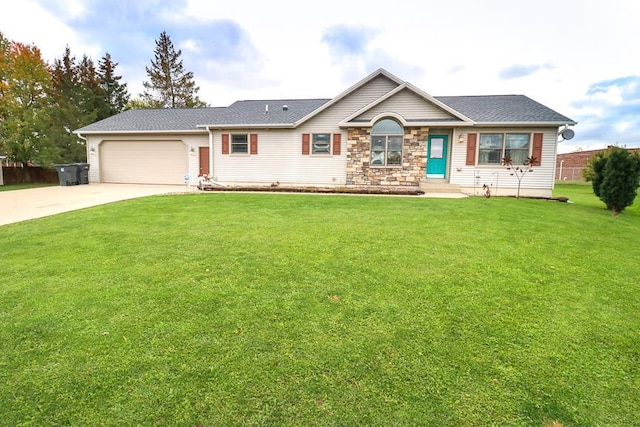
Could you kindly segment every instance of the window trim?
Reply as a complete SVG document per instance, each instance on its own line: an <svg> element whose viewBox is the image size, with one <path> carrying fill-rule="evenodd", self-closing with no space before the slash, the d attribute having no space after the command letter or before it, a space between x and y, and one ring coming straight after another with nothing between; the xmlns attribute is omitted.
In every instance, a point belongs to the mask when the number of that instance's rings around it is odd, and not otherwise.
<svg viewBox="0 0 640 427"><path fill-rule="evenodd" d="M310 139L310 154L313 155L323 156L332 155L332 133L322 132L317 133L312 133ZM322 151L316 152L315 143L316 136L321 136L319 135L324 135L327 137L326 141L327 147L327 151Z"/></svg>
<svg viewBox="0 0 640 427"><path fill-rule="evenodd" d="M370 147L369 166L373 168L402 168L404 149L404 145L405 131L404 126L395 119L391 117L383 117L372 126L370 133ZM384 147L383 151L384 155L384 164L373 164L373 157L374 153L373 148L373 141L374 137L384 137L384 141L383 143ZM389 153L390 137L400 137L400 158L398 164L389 164ZM373 128L379 123L386 120L390 120L396 123L400 127L401 133L374 133Z"/></svg>
<svg viewBox="0 0 640 427"><path fill-rule="evenodd" d="M504 131L500 132L478 132L476 154L476 160L475 165L483 167L489 167L502 166L502 162L505 157L505 153L507 149L507 135L527 135L528 137L527 157L531 157L533 148L533 132L511 132ZM481 140L484 135L500 135L502 140L501 143L501 150L499 160L497 163L481 163ZM519 149L523 151L525 149Z"/></svg>
<svg viewBox="0 0 640 427"><path fill-rule="evenodd" d="M249 139L249 134L243 133L237 133L233 134L233 132L230 136L230 154L233 155L248 155L250 154ZM244 137L244 144L247 150L243 151L235 151L234 148L234 139L237 137Z"/></svg>

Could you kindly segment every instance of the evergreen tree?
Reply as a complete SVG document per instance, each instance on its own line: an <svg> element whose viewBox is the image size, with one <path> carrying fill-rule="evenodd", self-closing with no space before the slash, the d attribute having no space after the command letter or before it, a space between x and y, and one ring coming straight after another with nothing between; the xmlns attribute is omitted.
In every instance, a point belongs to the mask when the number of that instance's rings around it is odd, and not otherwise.
<svg viewBox="0 0 640 427"><path fill-rule="evenodd" d="M99 62L98 75L99 82L106 99L106 107L104 111L98 111L97 120L101 120L121 112L125 110L130 98L126 83L120 83L122 76L115 75L115 70L118 64L112 61L110 54L107 52Z"/></svg>
<svg viewBox="0 0 640 427"><path fill-rule="evenodd" d="M611 146L607 151L597 153L588 159L587 164L587 169L589 172L583 172L583 176L588 177L592 184L592 188L596 196L600 198L601 194L600 191L602 182L604 178L604 169L606 165L608 154L611 152L612 148Z"/></svg>
<svg viewBox="0 0 640 427"><path fill-rule="evenodd" d="M167 33L163 31L156 42L155 59L151 61L151 67L144 67L150 80L143 83L145 90L141 96L144 101L156 108L202 107L207 105L197 97L197 93L200 89L195 85L193 72L185 72L181 58L181 50L176 51Z"/></svg>
<svg viewBox="0 0 640 427"><path fill-rule="evenodd" d="M627 207L632 205L637 194L637 190L640 183L640 155L631 153L626 149L619 147L613 147L608 150L607 155L601 155L593 161L594 175L592 182L594 192L606 205L610 209L615 217Z"/></svg>
<svg viewBox="0 0 640 427"><path fill-rule="evenodd" d="M85 56L78 65L68 46L62 59L55 59L52 69L52 97L55 106L52 111L47 135L57 149L56 163L82 162L86 160L86 153L84 141L78 139L72 131L95 121L100 107L104 102L104 96L99 85L95 68L92 61Z"/></svg>
<svg viewBox="0 0 640 427"><path fill-rule="evenodd" d="M107 113L110 109L108 103L106 90L104 90L92 59L84 55L82 59L76 67L76 71L78 78L79 86L77 89L79 96L80 104L79 106L82 111L95 113L95 120L108 117Z"/></svg>

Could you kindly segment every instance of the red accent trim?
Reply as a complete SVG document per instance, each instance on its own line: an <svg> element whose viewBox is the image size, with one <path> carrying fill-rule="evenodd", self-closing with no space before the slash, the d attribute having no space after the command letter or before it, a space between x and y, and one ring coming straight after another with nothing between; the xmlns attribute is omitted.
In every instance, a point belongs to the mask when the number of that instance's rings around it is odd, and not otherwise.
<svg viewBox="0 0 640 427"><path fill-rule="evenodd" d="M309 155L310 153L310 134L302 134L302 154L305 155Z"/></svg>
<svg viewBox="0 0 640 427"><path fill-rule="evenodd" d="M258 154L258 134L250 134L250 154L255 155L253 154Z"/></svg>
<svg viewBox="0 0 640 427"><path fill-rule="evenodd" d="M543 137L543 133L534 133L533 138L532 157L536 160L532 164L532 166L540 166L541 164L542 153Z"/></svg>
<svg viewBox="0 0 640 427"><path fill-rule="evenodd" d="M229 154L229 134L222 134L222 154Z"/></svg>
<svg viewBox="0 0 640 427"><path fill-rule="evenodd" d="M337 133L333 135L333 155L340 155L341 151L341 134Z"/></svg>
<svg viewBox="0 0 640 427"><path fill-rule="evenodd" d="M466 165L475 165L476 159L477 133L468 133L467 136L467 146L466 161Z"/></svg>

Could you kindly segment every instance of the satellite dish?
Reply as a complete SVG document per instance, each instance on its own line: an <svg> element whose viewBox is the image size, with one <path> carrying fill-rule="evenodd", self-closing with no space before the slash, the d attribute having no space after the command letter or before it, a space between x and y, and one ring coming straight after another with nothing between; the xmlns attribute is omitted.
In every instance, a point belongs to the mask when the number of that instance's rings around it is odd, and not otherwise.
<svg viewBox="0 0 640 427"><path fill-rule="evenodd" d="M565 140L571 140L575 135L575 133L572 129L566 128L561 133L562 138Z"/></svg>

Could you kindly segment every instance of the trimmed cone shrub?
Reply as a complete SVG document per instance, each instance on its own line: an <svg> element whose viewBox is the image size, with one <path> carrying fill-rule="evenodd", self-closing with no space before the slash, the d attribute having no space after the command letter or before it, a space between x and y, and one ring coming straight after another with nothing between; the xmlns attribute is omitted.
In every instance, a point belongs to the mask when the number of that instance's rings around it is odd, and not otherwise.
<svg viewBox="0 0 640 427"><path fill-rule="evenodd" d="M617 215L634 202L640 182L640 156L620 147L613 147L606 155L595 160L593 164L594 174L592 184L595 195L603 201L608 209L612 211L613 215Z"/></svg>

